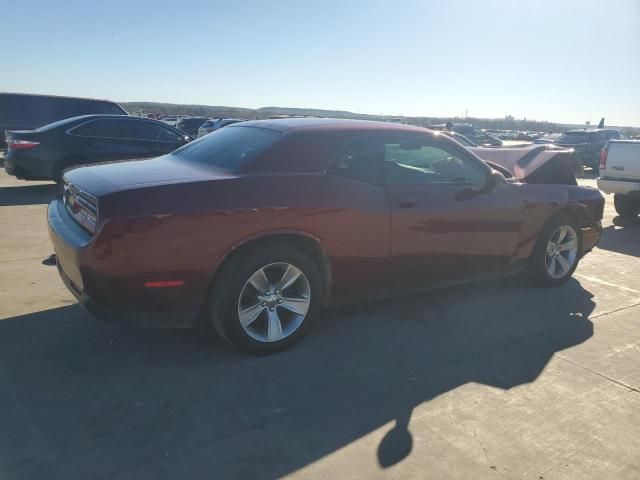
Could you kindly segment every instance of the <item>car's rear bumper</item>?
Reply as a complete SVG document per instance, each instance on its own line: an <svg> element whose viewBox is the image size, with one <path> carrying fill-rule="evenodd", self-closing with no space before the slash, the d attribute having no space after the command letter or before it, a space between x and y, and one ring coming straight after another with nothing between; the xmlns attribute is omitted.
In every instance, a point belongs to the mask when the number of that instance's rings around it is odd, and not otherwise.
<svg viewBox="0 0 640 480"><path fill-rule="evenodd" d="M603 230L601 221L596 221L589 225L581 227L582 245L582 250L581 255L584 255L591 251L599 242L602 235L602 230Z"/></svg>
<svg viewBox="0 0 640 480"><path fill-rule="evenodd" d="M165 312L122 310L109 307L96 301L85 292L78 289L78 288L65 272L62 267L59 261L57 266L61 279L70 292L74 295L80 304L96 318L107 323L117 323L143 327L164 328L187 328L193 326L195 322L197 314L190 312Z"/></svg>
<svg viewBox="0 0 640 480"><path fill-rule="evenodd" d="M97 270L91 237L67 215L61 201L55 199L48 207L48 221L49 235L56 254L58 271L63 282L68 289L87 310L97 318L108 323L121 323L149 327L176 328L189 327L195 324L200 311L188 311L158 308L164 298L171 302L172 296L164 292L150 292L134 288L142 282L126 277L120 277ZM136 308L127 307L136 301Z"/></svg>
<svg viewBox="0 0 640 480"><path fill-rule="evenodd" d="M7 174L14 176L19 179L30 180L48 180L52 178L52 163L50 162L38 159L16 157L16 153L5 154L4 163L4 168Z"/></svg>
<svg viewBox="0 0 640 480"><path fill-rule="evenodd" d="M609 179L601 177L597 179L598 188L606 193L623 195L640 196L640 181L630 180Z"/></svg>

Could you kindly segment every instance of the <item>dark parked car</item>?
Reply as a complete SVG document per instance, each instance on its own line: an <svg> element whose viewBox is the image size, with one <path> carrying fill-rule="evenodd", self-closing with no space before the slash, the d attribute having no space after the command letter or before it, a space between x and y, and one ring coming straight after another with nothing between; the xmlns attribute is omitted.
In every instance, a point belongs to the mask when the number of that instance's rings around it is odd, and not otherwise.
<svg viewBox="0 0 640 480"><path fill-rule="evenodd" d="M537 181L535 171L543 162L528 160L512 170L521 174L508 180L471 152L446 136L419 127L375 122L323 119L292 119L248 122L223 128L158 159L107 164L73 169L65 174L65 195L49 204L48 223L61 277L71 292L96 316L117 322L124 319L152 326L189 326L206 317L226 340L252 353L270 353L291 345L308 331L319 309L326 305L419 290L526 271L542 285L556 286L570 278L579 261L599 241L604 200L598 190L574 185L527 185Z"/></svg>
<svg viewBox="0 0 640 480"><path fill-rule="evenodd" d="M197 138L199 128L206 122L211 119L204 117L189 117L181 119L176 125L176 128L186 133L193 138Z"/></svg>
<svg viewBox="0 0 640 480"><path fill-rule="evenodd" d="M573 148L579 156L583 166L591 167L594 171L598 170L600 157L602 150L608 141L614 139L621 139L625 137L620 131L613 129L584 129L580 130L572 130L564 133L554 141L555 144L566 148Z"/></svg>
<svg viewBox="0 0 640 480"><path fill-rule="evenodd" d="M145 118L114 115L87 115L62 120L34 130L7 131L7 149L4 165L6 172L20 179L31 180L60 180L62 172L67 168L80 165L118 160L153 157L170 152L190 141L189 137L182 132L161 122Z"/></svg>
<svg viewBox="0 0 640 480"><path fill-rule="evenodd" d="M455 133L463 136L465 140L470 142L478 146L502 146L504 141L483 131L479 128L467 123L449 123L432 125L427 128L438 131ZM465 144L463 140L461 143Z"/></svg>
<svg viewBox="0 0 640 480"><path fill-rule="evenodd" d="M224 118L222 119L215 119L209 120L200 126L198 133L198 137L200 137L224 127L233 124L242 122L245 120L228 118Z"/></svg>
<svg viewBox="0 0 640 480"><path fill-rule="evenodd" d="M486 133L479 128L475 127L470 124L466 124L453 124L451 130L462 135L476 144L480 146L502 146L503 142L502 140Z"/></svg>
<svg viewBox="0 0 640 480"><path fill-rule="evenodd" d="M475 147L479 146L477 145L473 142L463 135L454 131L444 130L442 130L441 133L446 135L454 139L460 143L464 146L469 148L471 147Z"/></svg>
<svg viewBox="0 0 640 480"><path fill-rule="evenodd" d="M17 94L13 93L0 93L0 147L5 148L5 130L31 130L62 119L89 114L100 114L127 115L127 111L112 101L45 95Z"/></svg>

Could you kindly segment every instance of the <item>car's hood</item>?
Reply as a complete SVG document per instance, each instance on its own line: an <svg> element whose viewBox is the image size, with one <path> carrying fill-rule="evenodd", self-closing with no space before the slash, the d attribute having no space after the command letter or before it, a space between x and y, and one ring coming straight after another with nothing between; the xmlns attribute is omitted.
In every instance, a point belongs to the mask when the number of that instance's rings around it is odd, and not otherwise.
<svg viewBox="0 0 640 480"><path fill-rule="evenodd" d="M558 147L553 145L533 144L525 147L509 148L489 148L475 147L469 149L483 160L494 163L508 170L512 174L515 179L523 180L561 153L572 153L572 150Z"/></svg>
<svg viewBox="0 0 640 480"><path fill-rule="evenodd" d="M123 161L84 166L68 171L65 175L65 180L96 196L102 195L121 190L156 184L181 183L186 181L201 180L212 180L218 178L227 178L233 175L229 171L183 160L169 154L151 159Z"/></svg>

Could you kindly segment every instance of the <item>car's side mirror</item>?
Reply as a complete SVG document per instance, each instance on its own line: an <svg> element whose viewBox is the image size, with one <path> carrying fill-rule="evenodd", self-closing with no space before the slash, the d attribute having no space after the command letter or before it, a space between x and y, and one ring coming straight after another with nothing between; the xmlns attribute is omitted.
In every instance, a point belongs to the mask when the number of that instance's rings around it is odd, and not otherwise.
<svg viewBox="0 0 640 480"><path fill-rule="evenodd" d="M501 184L506 183L506 179L503 174L495 170L491 170L487 177L485 185L479 188L466 188L458 193L455 198L460 201L468 200L480 194L484 193L488 193L494 189L497 186Z"/></svg>
<svg viewBox="0 0 640 480"><path fill-rule="evenodd" d="M488 192L494 189L498 185L506 183L506 177L500 172L496 170L491 170L488 176L488 178L483 191Z"/></svg>

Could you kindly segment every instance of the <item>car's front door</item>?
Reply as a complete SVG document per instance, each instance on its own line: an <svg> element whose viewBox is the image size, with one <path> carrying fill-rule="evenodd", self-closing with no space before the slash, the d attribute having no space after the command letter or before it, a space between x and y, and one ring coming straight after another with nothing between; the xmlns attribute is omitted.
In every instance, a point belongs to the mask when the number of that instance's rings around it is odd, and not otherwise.
<svg viewBox="0 0 640 480"><path fill-rule="evenodd" d="M486 188L491 177L489 168L465 149L444 138L426 135L403 139L385 145L385 185L388 192L392 212L391 253L392 277L397 285L440 285L478 278L501 272L516 252L524 206L520 198L518 186L498 181L492 188Z"/></svg>

